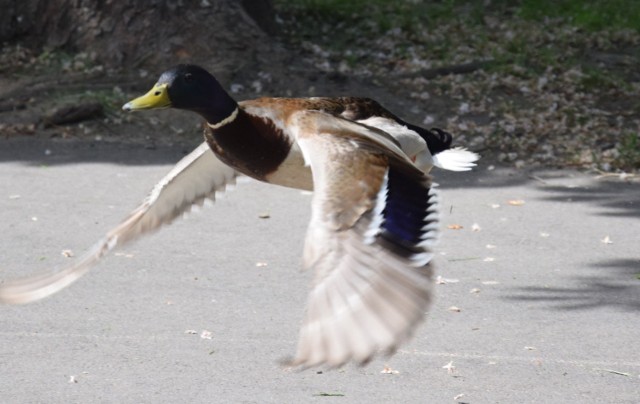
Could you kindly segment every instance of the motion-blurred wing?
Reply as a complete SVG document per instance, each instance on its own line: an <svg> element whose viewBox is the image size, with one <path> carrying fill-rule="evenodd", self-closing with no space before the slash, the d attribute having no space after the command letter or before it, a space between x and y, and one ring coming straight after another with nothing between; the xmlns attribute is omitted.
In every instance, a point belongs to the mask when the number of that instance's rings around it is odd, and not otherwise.
<svg viewBox="0 0 640 404"><path fill-rule="evenodd" d="M175 167L156 185L140 206L116 227L110 231L72 266L55 272L51 272L15 280L7 280L0 284L0 303L19 304L35 301L57 292L80 278L102 257L117 246L121 246L143 235L156 230L163 225L171 223L176 218L189 211L193 205L202 205L206 198L213 200L216 192L223 191L227 185L235 182L236 171L218 160L205 142L177 163Z"/></svg>
<svg viewBox="0 0 640 404"><path fill-rule="evenodd" d="M413 166L410 161L398 154L395 146L384 145L385 139L377 139L377 132L316 113L307 113L294 130L302 151L313 172L314 190L311 219L305 243L304 265L315 270L315 282L310 293L306 315L300 334L297 352L290 364L294 366L339 366L351 360L364 364L379 352L391 353L409 337L423 318L431 300L432 276L430 245L435 241L437 234L436 196L429 178Z"/></svg>

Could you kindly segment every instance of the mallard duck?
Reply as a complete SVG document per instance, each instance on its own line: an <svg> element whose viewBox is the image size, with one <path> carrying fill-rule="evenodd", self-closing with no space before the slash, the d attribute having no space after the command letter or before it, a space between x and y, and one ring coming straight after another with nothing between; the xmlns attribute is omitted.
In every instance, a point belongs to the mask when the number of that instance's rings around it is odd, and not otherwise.
<svg viewBox="0 0 640 404"><path fill-rule="evenodd" d="M171 107L195 112L205 119L205 142L184 158L155 186L143 203L72 266L55 273L6 282L0 286L0 302L15 304L30 302L52 294L69 285L89 270L94 263L112 249L168 223L223 190L241 174L273 184L313 191L311 220L307 231L302 264L315 274L296 353L288 365L301 367L320 366L340 366L350 361L365 364L378 353L391 353L411 335L424 316L432 296L432 247L437 238L438 223L437 196L429 172L433 165L455 170L469 170L479 156L463 149L450 149L451 135L439 130L428 130L406 123L369 98L262 98L237 103L209 72L195 65L180 65L165 72L148 93L125 104L122 109L130 111Z"/></svg>

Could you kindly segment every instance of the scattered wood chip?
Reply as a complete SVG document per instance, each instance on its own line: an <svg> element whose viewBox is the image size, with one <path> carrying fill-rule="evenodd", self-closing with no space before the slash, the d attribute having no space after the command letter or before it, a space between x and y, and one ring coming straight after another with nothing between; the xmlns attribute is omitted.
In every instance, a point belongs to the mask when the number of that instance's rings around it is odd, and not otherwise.
<svg viewBox="0 0 640 404"><path fill-rule="evenodd" d="M496 285L500 283L501 282L490 280L492 281L482 281L481 283L484 285Z"/></svg>
<svg viewBox="0 0 640 404"><path fill-rule="evenodd" d="M134 254L130 253L117 252L113 254L116 256L128 258L133 258L134 256Z"/></svg>
<svg viewBox="0 0 640 404"><path fill-rule="evenodd" d="M525 204L525 201L521 199L513 199L508 201L508 204L512 206L521 206Z"/></svg>
<svg viewBox="0 0 640 404"><path fill-rule="evenodd" d="M451 306L447 309L450 311L455 312L461 312L461 309L459 307L455 306Z"/></svg>
<svg viewBox="0 0 640 404"><path fill-rule="evenodd" d="M524 349L527 350L531 351L536 350L538 349L532 346L525 346Z"/></svg>
<svg viewBox="0 0 640 404"><path fill-rule="evenodd" d="M189 329L184 332L186 334L194 335L198 334L197 330Z"/></svg>
<svg viewBox="0 0 640 404"><path fill-rule="evenodd" d="M501 205L496 203L492 203L494 204L490 204L490 207L494 209L497 209L501 207Z"/></svg>
<svg viewBox="0 0 640 404"><path fill-rule="evenodd" d="M14 195L9 195L9 199L11 200L15 200L21 198L21 195L17 194L12 194Z"/></svg>
<svg viewBox="0 0 640 404"><path fill-rule="evenodd" d="M540 232L539 235L544 238L546 238L550 236L550 234L546 232Z"/></svg>
<svg viewBox="0 0 640 404"><path fill-rule="evenodd" d="M480 293L481 290L478 288L472 288L470 291L470 293L475 294Z"/></svg>
<svg viewBox="0 0 640 404"><path fill-rule="evenodd" d="M268 212L263 212L259 214L258 217L262 219L266 219L270 218L270 213Z"/></svg>
<svg viewBox="0 0 640 404"><path fill-rule="evenodd" d="M266 267L268 264L265 262L257 262L256 265L256 267Z"/></svg>
<svg viewBox="0 0 640 404"><path fill-rule="evenodd" d="M463 229L463 226L458 224L452 224L447 226L448 229L456 230Z"/></svg>
<svg viewBox="0 0 640 404"><path fill-rule="evenodd" d="M68 381L68 383L78 383L78 381L75 375L70 375Z"/></svg>
<svg viewBox="0 0 640 404"><path fill-rule="evenodd" d="M607 244L613 244L613 242L610 237L610 236L606 235L608 236L606 236L602 239L601 240L602 243Z"/></svg>
<svg viewBox="0 0 640 404"><path fill-rule="evenodd" d="M387 365L386 364L381 372L383 374L398 374L401 373L397 370L391 368L391 367Z"/></svg>
<svg viewBox="0 0 640 404"><path fill-rule="evenodd" d="M495 261L495 258L493 257L485 257L483 260L483 262L491 262Z"/></svg>
<svg viewBox="0 0 640 404"><path fill-rule="evenodd" d="M487 244L486 247L488 249L495 249L496 247L496 245L491 244Z"/></svg>
<svg viewBox="0 0 640 404"><path fill-rule="evenodd" d="M73 257L74 255L72 251L68 249L66 249L61 252L61 253L63 256L69 258L69 257Z"/></svg>
<svg viewBox="0 0 640 404"><path fill-rule="evenodd" d="M212 338L212 332L207 330L203 330L200 335L200 338L205 339L211 340Z"/></svg>
<svg viewBox="0 0 640 404"><path fill-rule="evenodd" d="M456 283L460 282L459 279L448 278L444 278L441 276L437 276L436 280L436 284L441 284Z"/></svg>
<svg viewBox="0 0 640 404"><path fill-rule="evenodd" d="M34 216L30 218L32 219L31 220L35 222L36 221L38 221L38 218Z"/></svg>
<svg viewBox="0 0 640 404"><path fill-rule="evenodd" d="M471 228L471 230L475 232L479 232L481 229L480 225L478 223L474 223Z"/></svg>
<svg viewBox="0 0 640 404"><path fill-rule="evenodd" d="M453 400L456 401L465 396L465 394L463 393L461 393L459 394L455 396L454 396Z"/></svg>

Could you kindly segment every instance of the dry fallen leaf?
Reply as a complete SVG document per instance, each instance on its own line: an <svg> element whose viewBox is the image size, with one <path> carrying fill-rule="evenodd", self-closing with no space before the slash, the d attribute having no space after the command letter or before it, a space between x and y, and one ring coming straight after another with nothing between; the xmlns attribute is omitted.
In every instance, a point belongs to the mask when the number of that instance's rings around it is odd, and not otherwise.
<svg viewBox="0 0 640 404"><path fill-rule="evenodd" d="M263 212L258 215L259 218L264 219L270 218L270 213L268 212Z"/></svg>
<svg viewBox="0 0 640 404"><path fill-rule="evenodd" d="M447 228L450 229L454 230L458 230L463 228L463 226L458 224L450 224L452 225L448 225Z"/></svg>
<svg viewBox="0 0 640 404"><path fill-rule="evenodd" d="M447 370L448 375L449 374L453 374L454 373L456 368L453 364L453 361L450 361L450 362L443 366L442 368Z"/></svg>
<svg viewBox="0 0 640 404"><path fill-rule="evenodd" d="M525 201L521 199L515 199L513 200L509 200L508 203L509 205L514 206L521 206L525 204Z"/></svg>

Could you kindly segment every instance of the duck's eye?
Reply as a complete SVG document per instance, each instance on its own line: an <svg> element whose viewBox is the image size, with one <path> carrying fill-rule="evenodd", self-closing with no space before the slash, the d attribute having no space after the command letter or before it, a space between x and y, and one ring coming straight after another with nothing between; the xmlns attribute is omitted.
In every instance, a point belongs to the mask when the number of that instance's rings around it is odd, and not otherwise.
<svg viewBox="0 0 640 404"><path fill-rule="evenodd" d="M193 75L190 73L186 73L184 76L186 82L191 82L193 79Z"/></svg>
<svg viewBox="0 0 640 404"><path fill-rule="evenodd" d="M157 91L153 94L156 96L160 96L161 95L161 91Z"/></svg>

